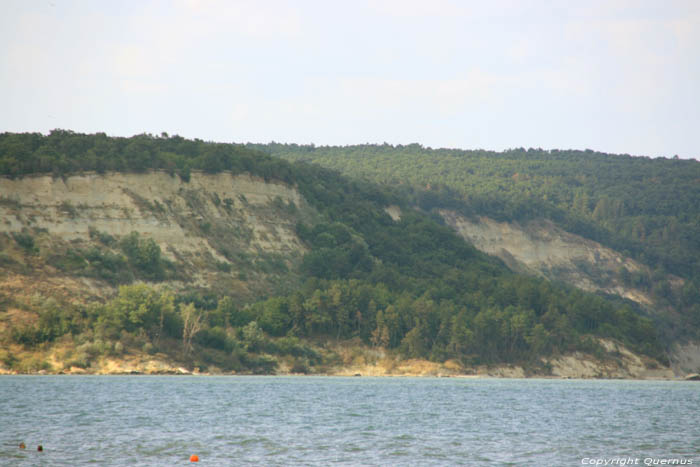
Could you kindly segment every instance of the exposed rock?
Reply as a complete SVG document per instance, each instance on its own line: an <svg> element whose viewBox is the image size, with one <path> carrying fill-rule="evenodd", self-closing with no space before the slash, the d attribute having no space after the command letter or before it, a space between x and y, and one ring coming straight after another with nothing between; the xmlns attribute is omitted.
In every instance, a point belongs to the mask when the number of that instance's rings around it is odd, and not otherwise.
<svg viewBox="0 0 700 467"><path fill-rule="evenodd" d="M580 352L545 360L550 367L552 375L570 378L622 378L645 379L669 379L674 378L674 372L669 368L661 366L655 361L647 357L636 355L619 343L609 339L596 339L607 354L606 359L602 361Z"/></svg>
<svg viewBox="0 0 700 467"><path fill-rule="evenodd" d="M0 178L0 195L21 205L21 213L6 205L0 205L0 215L6 222L0 225L0 231L17 232L26 227L44 229L66 240L89 240L89 227L111 235L120 236L136 231L153 239L163 246L174 246L178 251L189 252L205 250L221 260L226 260L206 242L191 235L178 217L185 216L189 220L202 221L209 217L217 218L230 217L252 228L256 234L248 247L252 251L258 248L278 251L301 248L299 242L284 222L280 225L283 235L274 242L263 240L261 233L274 235L277 229L274 220L260 216L260 210L277 198L300 205L303 201L297 191L281 183L266 183L246 175L192 173L190 181L186 183L163 172L154 171L140 174L111 173L106 175L91 174L70 176L64 179L47 176L32 176L19 179ZM222 202L230 200L227 205L237 214L227 216L226 208L216 204L214 194ZM196 201L190 197L200 195Z"/></svg>
<svg viewBox="0 0 700 467"><path fill-rule="evenodd" d="M0 234L8 246L7 258L16 262L16 270L9 270L0 277L0 292L12 297L61 296L67 301L85 302L92 298L103 298L113 291L96 279L57 273L55 268L41 264L44 252L55 246L87 248L99 244L95 234L121 238L133 231L158 243L163 254L190 278L183 282L172 281L167 285L174 288L198 285L244 294L249 284L238 276L237 254L247 253L256 258L266 254L275 254L291 265L299 261L305 249L294 232L297 220L314 220L316 215L294 188L280 183L269 183L244 175L192 173L189 183L159 171L138 174L85 174L59 178L36 176L17 179L0 178ZM624 286L614 275L621 267L633 272L645 270L643 266L595 243L565 232L546 221L532 222L524 226L497 222L483 217L474 222L449 211L442 211L445 220L482 251L499 256L513 269L569 282L585 290L615 293L647 305L652 301L643 291ZM380 349L336 349L343 357L343 364L328 373L340 375L474 376L525 377L531 371L512 365L465 367L454 361L438 363L421 360L400 360ZM653 365L613 342L602 342L607 352L617 355L617 363L602 363L585 354L566 355L545 361L554 377L671 377L670 370ZM143 356L138 358L104 359L88 369L73 367L62 370L58 361L51 361L54 368L68 373L189 374L188 370L166 361L164 356ZM676 375L697 372L700 367L700 345L688 344L677 348ZM21 255L10 234L30 231L40 239L41 255ZM30 322L19 308L10 308L5 319ZM384 210L396 221L402 217L399 206L389 206ZM31 274L21 272L30 266L35 267Z"/></svg>
<svg viewBox="0 0 700 467"><path fill-rule="evenodd" d="M312 219L315 214L295 188L282 183L268 182L245 175L192 173L188 183L160 170L144 173L110 173L102 175L93 173L57 178L45 175L14 179L0 178L0 233L15 234L23 231L43 239L42 252L49 254L54 247L75 248L103 247L99 242L99 236L118 239L136 231L143 239L153 239L160 247L163 257L175 263L178 270L187 277L187 286L202 286L245 295L249 285L246 277L239 279L239 272L250 273L249 258L259 259L264 255L276 255L290 268L299 261L305 249L295 233L296 221ZM36 286L45 287L45 280L56 282L54 290L63 284L70 290L91 296L101 296L104 284L93 284L89 279L73 278L50 271L42 276L36 269L26 277L41 277ZM13 286L6 282L13 277L9 275L0 286L0 290L10 290ZM16 255L13 259L20 269L27 260ZM184 284L172 283L175 289Z"/></svg>
<svg viewBox="0 0 700 467"><path fill-rule="evenodd" d="M449 360L443 363L432 362L421 359L413 359L403 360L381 349L373 349L357 346L341 346L332 349L341 357L343 364L329 370L329 374L341 376L352 376L359 374L366 376L428 376L521 378L533 377L584 378L653 379L675 379L672 370L647 357L641 357L634 354L618 342L607 339L597 339L607 355L601 360L591 355L580 352L544 359L538 367L525 367L507 364L491 365L465 366L454 360Z"/></svg>
<svg viewBox="0 0 700 467"><path fill-rule="evenodd" d="M700 372L700 343L687 342L683 344L677 344L673 346L671 353L672 368L677 376L681 376L690 373L696 373Z"/></svg>
<svg viewBox="0 0 700 467"><path fill-rule="evenodd" d="M442 210L441 215L460 235L482 251L499 257L514 271L538 275L553 280L565 282L587 291L615 294L645 305L652 305L652 300L644 291L625 285L617 276L622 267L630 273L648 270L645 266L595 242L565 231L546 220L531 221L523 226L517 223L499 222L483 216L473 220L452 211Z"/></svg>
<svg viewBox="0 0 700 467"><path fill-rule="evenodd" d="M402 213L400 207L395 205L391 205L386 207L385 206L384 211L395 221L399 221L401 218Z"/></svg>
<svg viewBox="0 0 700 467"><path fill-rule="evenodd" d="M565 231L546 219L531 221L522 225L516 222L499 222L486 217L471 219L449 210L441 210L441 215L459 234L481 251L501 258L508 267L514 271L536 275L552 280L564 282L586 291L617 295L636 302L651 313L666 313L664 306L658 306L647 292L624 283L619 272L651 274L648 267L598 243ZM571 355L561 360L552 361L554 374L577 377L595 377L599 369L608 377L646 377L669 377L667 370L650 370L631 359L628 363L631 373L607 368L591 367ZM700 343L688 343L683 345L674 344L669 354L675 377L700 370ZM667 279L673 288L679 289L684 283L683 279L668 274Z"/></svg>

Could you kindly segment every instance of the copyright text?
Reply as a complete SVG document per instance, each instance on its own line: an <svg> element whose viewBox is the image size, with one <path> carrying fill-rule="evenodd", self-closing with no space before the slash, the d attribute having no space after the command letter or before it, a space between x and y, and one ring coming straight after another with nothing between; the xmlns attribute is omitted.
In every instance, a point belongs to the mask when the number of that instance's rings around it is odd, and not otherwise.
<svg viewBox="0 0 700 467"><path fill-rule="evenodd" d="M580 463L584 465L603 466L615 466L638 465L652 466L663 465L693 465L693 458L659 458L647 457L643 458L631 457L627 457L597 458L583 458Z"/></svg>

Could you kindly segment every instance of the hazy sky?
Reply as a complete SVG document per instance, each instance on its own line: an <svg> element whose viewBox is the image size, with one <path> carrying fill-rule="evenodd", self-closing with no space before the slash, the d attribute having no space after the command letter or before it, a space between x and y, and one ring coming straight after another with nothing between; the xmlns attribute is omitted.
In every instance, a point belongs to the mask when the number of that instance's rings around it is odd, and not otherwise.
<svg viewBox="0 0 700 467"><path fill-rule="evenodd" d="M409 1L124 1L0 0L0 132L48 131L54 128L128 136L139 133L167 133L223 142L287 142L325 144L382 143L418 143L433 147L501 149L515 147L574 148L654 156L700 157L700 1L563 1Z"/></svg>

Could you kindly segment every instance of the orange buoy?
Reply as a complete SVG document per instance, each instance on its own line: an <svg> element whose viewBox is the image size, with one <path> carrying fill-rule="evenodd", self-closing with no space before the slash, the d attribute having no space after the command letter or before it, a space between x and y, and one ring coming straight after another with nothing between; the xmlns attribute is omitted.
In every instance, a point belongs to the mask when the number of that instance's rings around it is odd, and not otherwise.
<svg viewBox="0 0 700 467"><path fill-rule="evenodd" d="M197 462L199 461L199 457L198 456L193 454L193 455L190 456L190 461L193 462Z"/></svg>
<svg viewBox="0 0 700 467"><path fill-rule="evenodd" d="M19 449L25 449L26 447L26 446L24 442L20 442L19 447Z"/></svg>

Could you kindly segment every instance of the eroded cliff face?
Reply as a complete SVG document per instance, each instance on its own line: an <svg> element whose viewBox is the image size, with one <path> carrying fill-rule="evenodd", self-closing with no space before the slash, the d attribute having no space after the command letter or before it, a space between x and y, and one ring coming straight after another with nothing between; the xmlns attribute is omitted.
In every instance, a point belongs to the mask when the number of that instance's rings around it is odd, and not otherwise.
<svg viewBox="0 0 700 467"><path fill-rule="evenodd" d="M587 291L618 295L638 303L651 313L661 315L665 320L672 319L674 312L666 305L657 303L647 292L624 283L621 277L627 274L639 273L650 274L648 267L598 243L567 232L546 220L536 220L524 224L501 222L485 217L469 219L453 211L444 210L440 212L448 225L452 226L459 234L481 251L499 257L514 271L537 275L555 281L561 281ZM700 368L700 344L696 342L677 342L668 337L669 357L673 371L677 376L698 372ZM597 373L601 369L585 364L574 364L571 355L551 362L556 375L560 366L579 368L573 373L589 377ZM640 375L641 365L631 360L624 365L634 370L606 373L613 377L625 377L625 371L630 375ZM680 289L684 281L677 277L667 276L666 280L676 289Z"/></svg>
<svg viewBox="0 0 700 467"><path fill-rule="evenodd" d="M509 364L466 366L455 360L450 360L440 363L417 359L402 360L380 348L366 348L352 345L338 346L331 349L340 357L343 364L329 369L330 374L341 376L350 376L358 374L365 376L434 376L522 378L531 376L561 378L664 379L674 379L674 373L670 368L662 366L656 361L645 356L640 356L633 353L623 345L608 339L596 339L608 355L603 361L592 355L580 352L540 359L539 364L528 367Z"/></svg>
<svg viewBox="0 0 700 467"><path fill-rule="evenodd" d="M295 273L305 249L294 231L298 221L313 223L318 216L294 187L241 175L192 173L188 182L160 171L138 174L111 173L102 175L91 173L60 178L38 176L15 179L0 178L0 306L7 312L0 322L0 332L13 322L30 323L38 318L17 304L37 298L55 297L64 301L84 302L113 295L117 284L83 272L92 266L90 256L75 254L93 249L122 256L119 242L134 232L142 239L153 240L171 266L171 274L159 284L176 290L201 288L246 299L295 287ZM569 234L544 221L522 225L499 223L484 217L475 222L444 210L444 219L479 249L500 257L514 269L568 282L587 290L615 293L648 305L652 299L641 291L626 287L614 276L621 266L633 273L645 267L593 242ZM554 375L569 377L668 377L663 368L648 373L649 364L614 348L623 358L619 366L607 368L585 356L568 356L548 362ZM179 372L146 356L129 367L106 362L104 372ZM696 370L698 346L677 347L685 359L676 359L677 374ZM399 365L380 374L433 374L436 368L405 369ZM394 220L400 219L400 209L394 205L386 208ZM499 376L522 376L524 369L506 371ZM464 368L449 368L448 374L464 374ZM352 373L374 374L368 369L352 368ZM482 370L468 370L472 374L482 374Z"/></svg>
<svg viewBox="0 0 700 467"><path fill-rule="evenodd" d="M671 367L676 375L684 375L693 373L697 374L700 373L700 342L680 342L674 344L670 353L672 357L671 362Z"/></svg>
<svg viewBox="0 0 700 467"><path fill-rule="evenodd" d="M471 220L452 211L442 210L441 214L447 223L451 226L464 238L480 250L500 258L514 271L538 275L552 280L565 282L587 291L615 294L645 305L652 305L652 299L643 291L624 284L619 277L621 270L626 269L629 274L648 270L645 266L595 242L562 230L549 221L543 220L532 221L522 226L516 223L498 222L486 217Z"/></svg>
<svg viewBox="0 0 700 467"><path fill-rule="evenodd" d="M366 346L356 341L319 342L315 350L334 363L319 368L321 375L346 376L358 375L375 377L390 376L423 377L510 378L541 377L551 378L658 379L677 379L673 370L648 357L636 355L619 343L605 339L597 339L609 355L603 360L589 354L578 352L543 359L526 367L512 364L466 366L456 360L448 360L442 363L419 359L402 359L395 353L382 348ZM133 350L120 356L101 356L95 359L88 368L68 365L66 355L74 355L76 351L72 343L65 339L50 348L37 349L34 354L35 359L49 363L40 373L85 374L199 374L199 368L186 368L161 353L150 354ZM281 360L276 374L294 374L292 362ZM223 374L216 366L209 366L204 374ZM17 374L16 370L5 369L0 363L0 374ZM18 354L22 353L22 349L16 349Z"/></svg>
<svg viewBox="0 0 700 467"><path fill-rule="evenodd" d="M22 266L32 267L34 272L22 280L20 273L4 275L0 289L16 291L32 281L40 288L41 280L32 280L42 276L49 281L59 282L79 294L105 285L77 274L62 275L52 262L55 252L70 256L70 251L97 247L118 252L113 244L135 231L141 239L152 239L160 247L163 257L171 262L178 276L170 281L175 288L194 286L208 287L224 292L244 295L252 293L251 288L273 287L280 282L275 276L294 270L305 249L294 232L298 220L310 220L316 215L294 188L280 183L270 183L244 175L192 173L189 182L159 171L138 174L112 173L102 175L91 173L60 178L37 176L15 179L0 178L0 233L4 260L16 272L22 272ZM35 244L34 253L28 254L13 241L21 233L32 238Z"/></svg>

